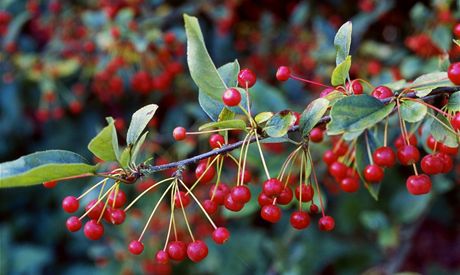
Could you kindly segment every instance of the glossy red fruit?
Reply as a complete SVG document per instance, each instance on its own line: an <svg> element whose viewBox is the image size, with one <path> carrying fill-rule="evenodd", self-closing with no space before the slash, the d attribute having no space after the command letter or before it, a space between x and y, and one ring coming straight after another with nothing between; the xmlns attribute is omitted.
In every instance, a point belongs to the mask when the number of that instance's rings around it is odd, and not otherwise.
<svg viewBox="0 0 460 275"><path fill-rule="evenodd" d="M359 179L352 177L346 177L340 181L340 188L344 191L348 193L352 193L357 191L358 190L360 186L359 183Z"/></svg>
<svg viewBox="0 0 460 275"><path fill-rule="evenodd" d="M67 229L71 232L75 232L81 229L82 223L80 219L77 218L79 217L73 216L72 216L67 219L66 224Z"/></svg>
<svg viewBox="0 0 460 275"><path fill-rule="evenodd" d="M444 164L442 160L438 157L435 155L431 155L431 154L423 157L421 161L421 168L423 172L429 175L432 175L440 173L443 171Z"/></svg>
<svg viewBox="0 0 460 275"><path fill-rule="evenodd" d="M259 206L262 206L260 207L267 205L272 204L274 200L274 198L267 196L265 193L261 192L258 197L258 202Z"/></svg>
<svg viewBox="0 0 460 275"><path fill-rule="evenodd" d="M214 178L215 174L215 170L214 166L207 168L207 163L205 162L203 162L198 164L195 170L195 175L197 179L201 179L200 180L199 182L205 184L209 182Z"/></svg>
<svg viewBox="0 0 460 275"><path fill-rule="evenodd" d="M211 215L216 213L218 209L218 205L215 201L208 199L203 202L203 207L207 213Z"/></svg>
<svg viewBox="0 0 460 275"><path fill-rule="evenodd" d="M243 183L246 184L250 182L252 178L251 172L249 170L245 169L241 174Z"/></svg>
<svg viewBox="0 0 460 275"><path fill-rule="evenodd" d="M337 179L340 180L346 177L347 173L347 166L344 164L338 161L334 161L329 167L328 170L331 175Z"/></svg>
<svg viewBox="0 0 460 275"><path fill-rule="evenodd" d="M266 205L262 207L261 212L261 217L265 220L269 222L274 223L278 222L280 219L282 214L281 209L277 206L272 204L270 205Z"/></svg>
<svg viewBox="0 0 460 275"><path fill-rule="evenodd" d="M366 166L363 172L364 177L366 180L367 181L371 183L376 183L380 182L383 178L384 177L384 173L382 168L375 164L371 164Z"/></svg>
<svg viewBox="0 0 460 275"><path fill-rule="evenodd" d="M420 159L420 153L417 147L416 147L412 145L405 145L397 149L397 155L399 162L403 165L411 165L418 162Z"/></svg>
<svg viewBox="0 0 460 275"><path fill-rule="evenodd" d="M183 191L179 191L179 192L175 194L174 199L174 204L176 208L182 208L182 207L186 208L190 203L191 202L190 197L187 193Z"/></svg>
<svg viewBox="0 0 460 275"><path fill-rule="evenodd" d="M316 127L312 129L309 135L310 140L315 143L320 143L323 139L324 135L323 130L317 127Z"/></svg>
<svg viewBox="0 0 460 275"><path fill-rule="evenodd" d="M453 30L453 34L454 34L456 38L460 38L460 23L456 23L458 24L455 24Z"/></svg>
<svg viewBox="0 0 460 275"><path fill-rule="evenodd" d="M334 151L336 155L340 156L344 156L347 152L349 148L348 144L346 142L340 141L335 144L333 148L333 153Z"/></svg>
<svg viewBox="0 0 460 275"><path fill-rule="evenodd" d="M97 220L93 219L92 219L87 222L86 223L84 227L84 233L87 238L91 240L97 240L101 238L103 236L104 232L104 228L102 224L97 222Z"/></svg>
<svg viewBox="0 0 460 275"><path fill-rule="evenodd" d="M169 261L169 256L167 252L163 250L159 250L156 254L155 258L157 263L162 264L167 264Z"/></svg>
<svg viewBox="0 0 460 275"><path fill-rule="evenodd" d="M439 143L436 141L432 135L429 135L426 141L427 146L432 150L435 150L435 147L438 147Z"/></svg>
<svg viewBox="0 0 460 275"><path fill-rule="evenodd" d="M452 83L453 83L456 85L460 85L460 62L455 62L457 63L452 63L448 68L447 74L448 72L448 77Z"/></svg>
<svg viewBox="0 0 460 275"><path fill-rule="evenodd" d="M53 188L57 185L57 181L47 181L49 182L44 182L43 185L45 188Z"/></svg>
<svg viewBox="0 0 460 275"><path fill-rule="evenodd" d="M239 91L237 89L233 88L228 88L228 89L224 91L222 98L223 103L227 106L231 107L236 106L241 103L241 95Z"/></svg>
<svg viewBox="0 0 460 275"><path fill-rule="evenodd" d="M275 178L273 178L266 180L263 184L263 191L266 195L270 197L274 197L279 196L283 189L283 184L279 180Z"/></svg>
<svg viewBox="0 0 460 275"><path fill-rule="evenodd" d="M297 125L295 126L299 125L300 120L301 116L302 115L298 112L293 112L294 115L296 119L294 125Z"/></svg>
<svg viewBox="0 0 460 275"><path fill-rule="evenodd" d="M326 150L323 155L323 161L328 165L330 165L336 161L337 161L338 157L333 151L334 150Z"/></svg>
<svg viewBox="0 0 460 275"><path fill-rule="evenodd" d="M440 143L439 146L439 152L446 153L444 154L455 156L457 155L459 151L459 147L451 147L444 145L446 144Z"/></svg>
<svg viewBox="0 0 460 275"><path fill-rule="evenodd" d="M211 199L213 201L220 205L223 205L226 197L229 192L230 192L230 188L224 183L219 183L218 185L214 185L210 188L209 192L209 196Z"/></svg>
<svg viewBox="0 0 460 275"><path fill-rule="evenodd" d="M123 191L119 189L118 192L115 190L110 192L108 200L108 205L111 207L115 208L119 208L123 207L126 202L126 195Z"/></svg>
<svg viewBox="0 0 460 275"><path fill-rule="evenodd" d="M240 211L244 206L244 203L234 201L231 195L232 194L228 194L225 198L224 204L225 208L231 211L236 212Z"/></svg>
<svg viewBox="0 0 460 275"><path fill-rule="evenodd" d="M62 207L66 213L73 213L77 211L79 207L79 202L77 198L73 196L66 196L62 202Z"/></svg>
<svg viewBox="0 0 460 275"><path fill-rule="evenodd" d="M310 218L307 212L299 211L294 211L291 215L290 219L290 223L293 228L300 230L308 227L310 223Z"/></svg>
<svg viewBox="0 0 460 275"><path fill-rule="evenodd" d="M375 164L382 167L393 167L396 162L396 156L394 152L390 147L386 146L382 146L382 147L377 148L373 153L372 157Z"/></svg>
<svg viewBox="0 0 460 275"><path fill-rule="evenodd" d="M209 144L211 148L215 149L219 148L223 145L225 144L225 140L223 136L219 134L212 134L209 139Z"/></svg>
<svg viewBox="0 0 460 275"><path fill-rule="evenodd" d="M122 209L107 209L108 215L108 222L113 223L111 224L117 225L121 224L125 221L126 217L126 212Z"/></svg>
<svg viewBox="0 0 460 275"><path fill-rule="evenodd" d="M177 141L184 140L186 137L186 129L183 127L176 127L173 131L173 138Z"/></svg>
<svg viewBox="0 0 460 275"><path fill-rule="evenodd" d="M406 142L404 137L400 135L395 141L394 144L397 149L398 149L403 146L406 145ZM410 134L409 137L409 144L415 146L417 146L418 141L416 136L414 134Z"/></svg>
<svg viewBox="0 0 460 275"><path fill-rule="evenodd" d="M143 252L144 248L144 247L143 243L137 240L134 240L130 242L128 248L129 252L134 255L139 255Z"/></svg>
<svg viewBox="0 0 460 275"><path fill-rule="evenodd" d="M311 184L301 184L301 185L296 187L295 192L295 196L298 201L307 202L311 201L313 198L314 194L314 190Z"/></svg>
<svg viewBox="0 0 460 275"><path fill-rule="evenodd" d="M335 226L335 223L334 219L330 216L324 216L320 218L318 223L320 231L331 231L333 230Z"/></svg>
<svg viewBox="0 0 460 275"><path fill-rule="evenodd" d="M212 234L212 238L216 244L223 244L228 240L230 236L230 232L224 227L219 227L215 229Z"/></svg>
<svg viewBox="0 0 460 275"><path fill-rule="evenodd" d="M389 88L385 86L378 86L372 91L371 95L378 99L383 100L381 99L389 98L393 96L393 91Z"/></svg>
<svg viewBox="0 0 460 275"><path fill-rule="evenodd" d="M251 88L256 82L256 75L249 69L243 69L238 73L238 77L237 78L239 86L245 88Z"/></svg>
<svg viewBox="0 0 460 275"><path fill-rule="evenodd" d="M249 201L251 197L251 193L248 187L243 185L239 185L241 186L237 186L233 187L230 194L231 194L233 201L240 203L244 203L242 204L249 202Z"/></svg>
<svg viewBox="0 0 460 275"><path fill-rule="evenodd" d="M208 248L205 242L204 242L200 240L196 240L196 241L189 243L187 247L187 254L190 260L194 262L199 262L205 258L208 254Z"/></svg>
<svg viewBox="0 0 460 275"><path fill-rule="evenodd" d="M455 131L460 131L460 112L456 113L451 119L450 122L452 126Z"/></svg>
<svg viewBox="0 0 460 275"><path fill-rule="evenodd" d="M285 66L280 66L277 71L276 74L276 76L277 80L281 81L285 81L289 79L291 74L289 67Z"/></svg>
<svg viewBox="0 0 460 275"><path fill-rule="evenodd" d="M277 198L277 200L276 202L281 205L285 205L289 204L292 200L293 196L293 193L290 187L289 186L285 186L287 187L284 187L280 194Z"/></svg>
<svg viewBox="0 0 460 275"><path fill-rule="evenodd" d="M360 81L358 80L353 80L351 83L351 92L352 90L353 94L358 95L363 93L363 87ZM349 83L347 83L347 87L349 90Z"/></svg>
<svg viewBox="0 0 460 275"><path fill-rule="evenodd" d="M315 214L319 212L319 208L316 204L312 203L310 206L309 211L310 209L310 213Z"/></svg>
<svg viewBox="0 0 460 275"><path fill-rule="evenodd" d="M432 186L431 179L425 174L420 174L418 175L413 175L409 177L406 181L406 186L409 193L413 195L421 195L426 194L430 192Z"/></svg>
<svg viewBox="0 0 460 275"><path fill-rule="evenodd" d="M85 206L85 211L88 212L88 217L91 219L99 219L99 217L103 214L104 208L104 204L101 202L103 201L97 202L97 199L93 199L95 200L90 201L86 207Z"/></svg>
<svg viewBox="0 0 460 275"><path fill-rule="evenodd" d="M435 156L439 158L443 163L443 168L442 173L446 173L450 172L453 168L453 162L452 158L447 155L448 154L442 153L436 153Z"/></svg>
<svg viewBox="0 0 460 275"><path fill-rule="evenodd" d="M177 261L181 261L185 259L187 255L187 247L185 243L181 241L173 241L169 243L167 247L167 251L169 258L170 258Z"/></svg>

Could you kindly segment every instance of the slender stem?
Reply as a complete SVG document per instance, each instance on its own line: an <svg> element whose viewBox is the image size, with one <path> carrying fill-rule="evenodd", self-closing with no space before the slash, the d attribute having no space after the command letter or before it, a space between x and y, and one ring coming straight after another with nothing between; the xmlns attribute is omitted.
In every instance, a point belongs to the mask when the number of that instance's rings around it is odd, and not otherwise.
<svg viewBox="0 0 460 275"><path fill-rule="evenodd" d="M386 148L387 144L388 134L389 116L387 116L384 129L384 145Z"/></svg>
<svg viewBox="0 0 460 275"><path fill-rule="evenodd" d="M191 192L188 194L190 194L200 208L207 218L215 230L217 227L210 216L208 214L196 196ZM181 183L186 190L190 190L188 188L182 180L180 180Z"/></svg>
<svg viewBox="0 0 460 275"><path fill-rule="evenodd" d="M185 210L185 208L182 201L182 196L180 195L178 186L177 179L174 183L175 188L176 192L176 196L178 196L181 208L184 218L185 223L190 235L193 242L195 242L195 239L193 233L189 224L187 216ZM191 194L191 192L188 193Z"/></svg>
<svg viewBox="0 0 460 275"><path fill-rule="evenodd" d="M148 192L157 186L167 181L174 179L175 178L171 177L163 180L151 186L145 190L134 199L124 210L126 212L143 196Z"/></svg>
<svg viewBox="0 0 460 275"><path fill-rule="evenodd" d="M187 132L187 135L197 135L209 133L213 133L225 131L238 130L243 130L240 128L225 128L223 129L209 130L205 131L191 132Z"/></svg>
<svg viewBox="0 0 460 275"><path fill-rule="evenodd" d="M373 159L371 151L369 142L368 138L367 131L364 132L365 137L366 145L367 152L370 164L373 165L374 163L373 164Z"/></svg>
<svg viewBox="0 0 460 275"><path fill-rule="evenodd" d="M260 143L259 138L258 140L258 135L259 134L255 133L256 142L258 147L259 152L264 169L267 179L270 179L270 176L269 171L267 167Z"/></svg>
<svg viewBox="0 0 460 275"><path fill-rule="evenodd" d="M309 151L309 150L307 151L308 157L309 158L312 168L312 174L314 178L315 184L317 190L320 203L322 214L324 217L325 215L324 206L319 185L317 178L316 173L313 162L313 160Z"/></svg>
<svg viewBox="0 0 460 275"><path fill-rule="evenodd" d="M322 84L322 83L317 82L305 79L291 74L290 77L296 80L308 83L315 85L320 86L327 88L334 88L334 87Z"/></svg>
<svg viewBox="0 0 460 275"><path fill-rule="evenodd" d="M460 134L456 132L438 118L434 115L429 112L426 113L429 115L444 127L444 128L452 133L457 136L460 136Z"/></svg>
<svg viewBox="0 0 460 275"><path fill-rule="evenodd" d="M173 219L174 209L174 199L171 191L170 200L170 205L171 203L170 210L171 208L170 219L168 229L167 236L165 240L165 244L163 250L166 251L167 245L169 241L171 232Z"/></svg>
<svg viewBox="0 0 460 275"><path fill-rule="evenodd" d="M93 186L78 197L77 200L79 200L86 196L89 193L100 185L104 182L105 182L109 179L104 179L102 180Z"/></svg>

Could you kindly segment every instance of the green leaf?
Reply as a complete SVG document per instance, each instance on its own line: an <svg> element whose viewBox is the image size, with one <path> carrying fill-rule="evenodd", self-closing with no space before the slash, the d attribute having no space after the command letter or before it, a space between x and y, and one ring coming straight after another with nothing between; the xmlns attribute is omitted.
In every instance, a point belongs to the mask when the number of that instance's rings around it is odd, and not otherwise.
<svg viewBox="0 0 460 275"><path fill-rule="evenodd" d="M447 146L450 147L457 147L458 145L458 138L453 129L450 123L446 117L442 115L436 115L437 119L433 119L430 129L431 134L436 141L441 142Z"/></svg>
<svg viewBox="0 0 460 275"><path fill-rule="evenodd" d="M331 120L327 127L329 135L336 135L348 132L357 132L371 127L379 122L390 114L396 103L383 104L380 100L368 95L359 95L357 96L349 96L339 100L332 108L330 112Z"/></svg>
<svg viewBox="0 0 460 275"><path fill-rule="evenodd" d="M378 201L379 190L380 192L381 183L369 183L365 181L363 174L365 167L371 163L369 156L366 140L366 135L367 137L369 146L370 154L378 148L378 144L376 140L373 135L372 136L367 130L364 134L359 137L356 143L355 152L355 162L356 170L360 177L366 188L374 199Z"/></svg>
<svg viewBox="0 0 460 275"><path fill-rule="evenodd" d="M203 36L197 18L184 14L185 27L187 39L187 60L191 76L194 81L201 91L213 99L217 100L221 100L222 95L227 86L219 74L206 48Z"/></svg>
<svg viewBox="0 0 460 275"><path fill-rule="evenodd" d="M329 100L322 98L318 98L311 102L306 108L303 112L300 119L299 126L300 131L303 137L306 137L313 128L320 120L323 116L327 110L329 106Z"/></svg>
<svg viewBox="0 0 460 275"><path fill-rule="evenodd" d="M290 127L294 125L296 118L291 112L287 111L282 111L277 113L272 117L268 120L264 128L263 129L268 136L273 137L281 137L287 134L288 131Z"/></svg>
<svg viewBox="0 0 460 275"><path fill-rule="evenodd" d="M227 120L207 123L199 127L199 131L200 131L211 128L223 129L230 128L240 129L242 130L246 129L246 122L240 119L233 119L231 120Z"/></svg>
<svg viewBox="0 0 460 275"><path fill-rule="evenodd" d="M415 90L418 97L423 97L427 95L434 89L441 86L447 87L449 86L453 86L453 83L449 80L446 72L434 72L422 75L415 79L412 83L408 84L408 88Z"/></svg>
<svg viewBox="0 0 460 275"><path fill-rule="evenodd" d="M337 66L345 61L345 60L349 54L350 50L351 41L352 35L352 24L349 20L341 26L336 34L335 38L334 39L334 45L336 49L337 53L336 58L336 64Z"/></svg>
<svg viewBox="0 0 460 275"><path fill-rule="evenodd" d="M119 154L118 141L113 118L108 118L109 125L105 127L99 132L97 136L92 139L88 145L88 149L96 156L100 159L106 161L117 161Z"/></svg>
<svg viewBox="0 0 460 275"><path fill-rule="evenodd" d="M126 146L128 147L125 147L121 154L119 161L120 164L122 168L127 168L131 161L131 146Z"/></svg>
<svg viewBox="0 0 460 275"><path fill-rule="evenodd" d="M158 109L158 105L154 104L150 104L141 108L132 115L131 123L130 123L127 134L127 144L130 145L136 144L135 143L142 133L147 125L154 115L157 109Z"/></svg>
<svg viewBox="0 0 460 275"><path fill-rule="evenodd" d="M446 109L450 112L459 112L460 110L460 93L459 91L450 95L449 100L446 106Z"/></svg>
<svg viewBox="0 0 460 275"><path fill-rule="evenodd" d="M420 121L424 118L427 112L427 107L423 104L422 103L410 100L405 100L400 104L400 108L401 116L404 120L408 122L413 123Z"/></svg>
<svg viewBox="0 0 460 275"><path fill-rule="evenodd" d="M335 90L328 94L324 97L322 98L329 100L329 106L333 106L337 101L345 97L345 95L341 92L337 90Z"/></svg>
<svg viewBox="0 0 460 275"><path fill-rule="evenodd" d="M88 163L88 161L78 154L69 151L59 150L51 150L47 151L43 151L20 157L20 158L13 161L1 163L0 166L0 188L27 186L38 184L48 181L62 179L85 174L94 174L97 167Z"/></svg>
<svg viewBox="0 0 460 275"><path fill-rule="evenodd" d="M351 65L351 57L349 54L343 62L336 66L336 67L333 71L331 78L331 84L335 86L340 85L344 85L348 75Z"/></svg>
<svg viewBox="0 0 460 275"><path fill-rule="evenodd" d="M144 144L146 138L148 134L148 131L142 135L136 143L132 151L132 156L131 158L134 163L136 163L137 157L143 144Z"/></svg>
<svg viewBox="0 0 460 275"><path fill-rule="evenodd" d="M432 31L431 35L432 41L441 49L445 51L447 51L451 48L452 40L452 30L448 27L444 25L439 25Z"/></svg>
<svg viewBox="0 0 460 275"><path fill-rule="evenodd" d="M231 120L234 119L235 115L235 113L227 108L228 107L224 107L219 115L218 120L219 121Z"/></svg>
<svg viewBox="0 0 460 275"><path fill-rule="evenodd" d="M274 115L273 112L262 112L258 114L254 117L254 119L257 124L261 124L267 121Z"/></svg>

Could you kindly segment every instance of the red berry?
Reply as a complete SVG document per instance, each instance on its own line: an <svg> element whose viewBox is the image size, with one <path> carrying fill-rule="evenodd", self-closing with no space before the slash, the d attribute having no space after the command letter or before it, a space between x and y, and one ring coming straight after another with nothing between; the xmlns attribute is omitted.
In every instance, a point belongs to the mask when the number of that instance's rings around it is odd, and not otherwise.
<svg viewBox="0 0 460 275"><path fill-rule="evenodd" d="M211 215L216 213L218 208L218 204L214 201L209 199L203 202L203 207L207 213Z"/></svg>
<svg viewBox="0 0 460 275"><path fill-rule="evenodd" d="M400 135L395 141L395 147L398 149L406 144L405 138L404 137ZM417 140L416 136L414 134L410 134L409 137L409 144L415 146L417 146L418 141Z"/></svg>
<svg viewBox="0 0 460 275"><path fill-rule="evenodd" d="M293 196L293 193L290 187L287 186L283 188L283 189L278 197L276 202L281 205L285 205L289 204L292 200Z"/></svg>
<svg viewBox="0 0 460 275"><path fill-rule="evenodd" d="M222 244L224 243L228 240L230 236L230 232L224 227L219 227L215 229L212 234L212 238L216 244Z"/></svg>
<svg viewBox="0 0 460 275"><path fill-rule="evenodd" d="M262 206L260 207L267 205L272 204L274 200L273 198L266 195L265 193L261 192L258 197L258 202L259 206Z"/></svg>
<svg viewBox="0 0 460 275"><path fill-rule="evenodd" d="M80 219L77 218L79 217L73 216L72 216L67 219L66 224L67 229L71 232L75 232L81 229L82 223Z"/></svg>
<svg viewBox="0 0 460 275"><path fill-rule="evenodd" d="M432 135L429 135L426 141L427 146L432 150L433 150L438 146L438 142L436 141Z"/></svg>
<svg viewBox="0 0 460 275"><path fill-rule="evenodd" d="M383 178L384 177L384 173L382 168L375 164L370 164L372 165L367 165L363 173L365 180L371 183L376 183L380 182Z"/></svg>
<svg viewBox="0 0 460 275"><path fill-rule="evenodd" d="M244 206L244 203L234 201L231 195L232 194L228 194L225 198L224 204L225 208L231 211L236 212L240 211Z"/></svg>
<svg viewBox="0 0 460 275"><path fill-rule="evenodd" d="M438 157L435 155L427 155L421 159L421 167L423 172L429 175L432 175L440 173L443 171L444 164L442 160Z"/></svg>
<svg viewBox="0 0 460 275"><path fill-rule="evenodd" d="M169 257L167 252L163 250L159 250L156 254L155 258L157 263L162 264L167 264L169 261Z"/></svg>
<svg viewBox="0 0 460 275"><path fill-rule="evenodd" d="M322 130L320 128L316 127L312 129L309 135L310 140L315 143L320 143L323 139L324 135Z"/></svg>
<svg viewBox="0 0 460 275"><path fill-rule="evenodd" d="M219 148L225 144L225 140L223 136L219 134L212 134L209 139L209 143L211 148L215 149Z"/></svg>
<svg viewBox="0 0 460 275"><path fill-rule="evenodd" d="M232 188L231 193L231 194L233 201L240 203L246 203L250 200L251 196L251 193L248 187L243 185L239 185L241 186L236 186Z"/></svg>
<svg viewBox="0 0 460 275"><path fill-rule="evenodd" d="M452 83L453 83L456 85L460 85L460 62L455 62L457 63L452 63L448 68L447 74L448 72L448 77Z"/></svg>
<svg viewBox="0 0 460 275"><path fill-rule="evenodd" d="M319 209L317 205L313 203L310 205L310 213L313 213L314 214L319 212Z"/></svg>
<svg viewBox="0 0 460 275"><path fill-rule="evenodd" d="M190 203L190 199L189 195L185 192L183 191L179 191L179 192L175 194L174 200L174 204L176 208L182 208L182 207L186 208Z"/></svg>
<svg viewBox="0 0 460 275"><path fill-rule="evenodd" d="M394 152L390 147L384 146L376 149L373 154L373 160L376 165L383 167L393 167L396 161L396 157Z"/></svg>
<svg viewBox="0 0 460 275"><path fill-rule="evenodd" d="M134 255L139 255L143 252L144 248L144 247L143 243L137 240L134 240L130 242L128 248L129 252L133 254Z"/></svg>
<svg viewBox="0 0 460 275"><path fill-rule="evenodd" d="M300 120L301 116L302 115L298 112L293 112L294 115L296 119L294 125L297 125L295 126L299 125Z"/></svg>
<svg viewBox="0 0 460 275"><path fill-rule="evenodd" d="M245 184L250 182L252 178L251 172L250 171L245 169L241 174L243 183Z"/></svg>
<svg viewBox="0 0 460 275"><path fill-rule="evenodd" d="M451 147L444 145L446 144L440 143L439 146L439 152L454 156L458 154L459 149L458 145L457 147Z"/></svg>
<svg viewBox="0 0 460 275"><path fill-rule="evenodd" d="M351 91L354 93L352 94L358 95L363 93L363 87L359 80L353 80L351 83ZM347 85L348 87L348 82Z"/></svg>
<svg viewBox="0 0 460 275"><path fill-rule="evenodd" d="M209 182L214 178L215 174L215 168L212 166L211 165L208 169L207 167L207 163L206 162L202 162L198 164L195 170L195 174L197 179L200 179L199 182L205 184Z"/></svg>
<svg viewBox="0 0 460 275"><path fill-rule="evenodd" d="M391 89L385 86L378 86L372 91L371 95L378 99L383 100L381 99L389 98L393 96L393 93Z"/></svg>
<svg viewBox="0 0 460 275"><path fill-rule="evenodd" d="M229 192L230 192L230 188L224 183L219 183L218 185L214 185L210 188L209 192L209 196L212 200L213 201L220 205L223 205L226 197Z"/></svg>
<svg viewBox="0 0 460 275"><path fill-rule="evenodd" d="M455 131L460 131L460 112L456 113L451 119L450 122L452 126Z"/></svg>
<svg viewBox="0 0 460 275"><path fill-rule="evenodd" d="M397 155L399 162L403 165L411 165L419 161L420 157L420 155L419 151L416 146L410 145L405 145L399 148L398 147Z"/></svg>
<svg viewBox="0 0 460 275"><path fill-rule="evenodd" d="M109 222L115 225L117 225L122 224L125 220L126 216L126 212L122 209L116 209L110 208L112 209L107 209L107 211L106 211L108 215L107 219L108 221Z"/></svg>
<svg viewBox="0 0 460 275"><path fill-rule="evenodd" d="M272 178L267 180L263 183L263 191L266 195L270 197L275 196L279 196L283 189L283 185L279 180L275 178Z"/></svg>
<svg viewBox="0 0 460 275"><path fill-rule="evenodd" d="M346 177L340 181L340 186L343 191L350 193L356 192L359 188L359 181L357 178L351 177Z"/></svg>
<svg viewBox="0 0 460 275"><path fill-rule="evenodd" d="M185 259L186 257L187 251L187 247L185 243L181 241L173 241L168 244L167 249L168 254L169 258L170 258L177 261L181 261Z"/></svg>
<svg viewBox="0 0 460 275"><path fill-rule="evenodd" d="M57 185L57 181L47 181L49 182L44 182L43 185L45 188L53 188Z"/></svg>
<svg viewBox="0 0 460 275"><path fill-rule="evenodd" d="M240 86L244 88L251 88L256 82L256 76L251 70L247 69L242 69L238 74L238 75L237 79Z"/></svg>
<svg viewBox="0 0 460 275"><path fill-rule="evenodd" d="M333 151L336 155L340 156L344 156L347 152L349 148L348 144L344 142L337 142L334 146Z"/></svg>
<svg viewBox="0 0 460 275"><path fill-rule="evenodd" d="M68 213L73 213L77 211L79 207L79 202L77 198L73 196L66 196L62 202L62 206L65 212L66 211Z"/></svg>
<svg viewBox="0 0 460 275"><path fill-rule="evenodd" d="M454 34L456 38L460 38L460 22L459 24L455 24L454 28L453 29L453 34Z"/></svg>
<svg viewBox="0 0 460 275"><path fill-rule="evenodd" d="M291 73L289 67L285 66L280 66L277 71L276 74L276 76L277 80L281 81L285 81L289 79Z"/></svg>
<svg viewBox="0 0 460 275"><path fill-rule="evenodd" d="M425 174L420 174L418 175L413 175L409 177L406 181L406 186L409 193L413 195L421 195L429 193L431 189L432 184L430 178Z"/></svg>
<svg viewBox="0 0 460 275"><path fill-rule="evenodd" d="M298 211L294 211L291 215L290 220L290 222L293 228L300 230L308 227L310 223L310 218L307 212Z"/></svg>
<svg viewBox="0 0 460 275"><path fill-rule="evenodd" d="M295 196L297 200L304 202L308 202L312 200L314 195L314 190L311 184L301 184L301 185L296 187L295 192Z"/></svg>
<svg viewBox="0 0 460 275"><path fill-rule="evenodd" d="M200 240L197 240L188 244L187 249L187 254L190 260L194 262L199 262L205 258L208 254L208 248L205 242L204 242Z"/></svg>
<svg viewBox="0 0 460 275"><path fill-rule="evenodd" d="M173 131L173 138L177 141L184 140L186 137L186 129L183 127L176 127Z"/></svg>
<svg viewBox="0 0 460 275"><path fill-rule="evenodd" d="M335 222L333 218L330 216L325 216L321 217L318 224L319 224L319 229L322 231L329 231L333 230L335 226Z"/></svg>
<svg viewBox="0 0 460 275"><path fill-rule="evenodd" d="M261 212L261 217L265 220L272 223L275 223L279 221L282 215L281 210L278 206L272 204L270 205L266 205L262 207Z"/></svg>
<svg viewBox="0 0 460 275"><path fill-rule="evenodd" d="M329 173L337 179L340 180L346 177L347 173L347 166L344 164L338 161L335 161L330 165L328 169Z"/></svg>
<svg viewBox="0 0 460 275"><path fill-rule="evenodd" d="M237 89L233 88L228 88L228 89L224 91L222 98L223 102L225 105L230 107L237 106L241 101L241 95L239 91Z"/></svg>
<svg viewBox="0 0 460 275"><path fill-rule="evenodd" d="M330 165L336 161L337 161L338 157L333 151L334 150L328 150L324 152L323 157L323 161L328 165Z"/></svg>
<svg viewBox="0 0 460 275"><path fill-rule="evenodd" d="M443 153L438 153L434 155L443 161L443 168L442 173L447 173L451 171L453 167L453 162L451 158L447 154Z"/></svg>
<svg viewBox="0 0 460 275"><path fill-rule="evenodd" d="M126 195L123 191L119 189L118 191L116 190L110 192L108 200L108 204L110 207L117 208L121 208L126 202Z"/></svg>
<svg viewBox="0 0 460 275"><path fill-rule="evenodd" d="M102 224L97 222L97 220L93 219L92 219L87 222L86 223L84 227L84 233L87 238L91 240L97 240L101 238L103 236L104 232L104 228Z"/></svg>
<svg viewBox="0 0 460 275"><path fill-rule="evenodd" d="M93 199L95 200L90 201L86 207L85 206L85 211L88 212L88 216L90 219L94 219L96 220L100 218L103 213L104 209L104 204L100 201L99 203L97 199Z"/></svg>

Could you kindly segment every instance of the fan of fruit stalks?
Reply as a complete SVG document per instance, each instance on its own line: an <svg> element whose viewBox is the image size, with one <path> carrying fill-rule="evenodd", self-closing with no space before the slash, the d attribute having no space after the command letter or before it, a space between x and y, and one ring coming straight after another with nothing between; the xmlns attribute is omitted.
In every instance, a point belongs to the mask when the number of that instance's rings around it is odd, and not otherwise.
<svg viewBox="0 0 460 275"><path fill-rule="evenodd" d="M140 159L143 144L148 133L144 130L159 106L152 104L145 106L134 113L126 135L126 146L119 145L114 119L107 117L107 124L89 144L88 149L102 162L94 166L79 155L69 151L55 150L38 152L0 165L0 184L1 188L27 186L42 183L51 189L58 181L86 177L97 177L102 179L80 194L72 194L62 200L62 209L71 215L65 223L70 232L82 231L89 240L98 240L104 235L106 227L121 225L129 214L136 215L135 206L142 200L149 201L151 211L138 232L127 241L127 248L133 255L143 254L146 236L152 234L151 226L163 239L156 250L156 261L161 264L188 259L198 263L208 255L208 248L203 239L210 235L215 244L224 244L231 235L219 213L223 211L241 211L252 200L258 200L261 218L269 223L278 223L282 215L289 215L292 228L303 230L315 222L321 231L332 231L335 225L334 217L328 215L325 206L324 183L318 180L318 173L323 173L324 167L342 190L350 194L364 187L377 199L386 170L396 165L405 166L413 172L404 183L409 193L419 197L432 192L432 175L451 172L458 150L460 131L460 86L460 63L452 63L446 72L436 72L423 75L411 81L400 81L375 87L364 79L349 79L352 58L350 52L352 25L349 21L338 30L334 42L337 51L336 66L331 75L331 86L306 79L291 73L289 66L280 66L275 77L280 81L291 79L324 87L320 97L309 104L302 113L286 110L274 113L269 110L258 113L251 111L251 88L257 81L256 73L247 68L241 69L237 60L216 68L207 51L197 18L184 15L187 38L187 59L190 73L199 90L199 102L211 121L195 129L175 128L172 134L176 142L182 142L191 136L202 135L209 138L209 150L189 158L159 165L151 165L151 159ZM269 170L264 157L263 143L292 143L294 147L278 170ZM260 194L255 194L247 183L254 181L247 163L248 150L254 146L259 155L264 174ZM311 143L322 143L325 135L329 136L330 148L323 153L322 159L313 158ZM221 176L224 169L235 172L234 181L224 183ZM137 197L128 198L126 190L136 187L141 192ZM202 228L203 220L207 221L206 229ZM194 168L194 177L187 172Z"/></svg>

